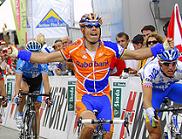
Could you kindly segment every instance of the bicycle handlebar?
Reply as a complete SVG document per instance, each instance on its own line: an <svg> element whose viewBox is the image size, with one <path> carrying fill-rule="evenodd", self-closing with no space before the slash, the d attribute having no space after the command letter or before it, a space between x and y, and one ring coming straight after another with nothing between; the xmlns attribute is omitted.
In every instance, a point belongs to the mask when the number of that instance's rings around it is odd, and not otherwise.
<svg viewBox="0 0 182 139"><path fill-rule="evenodd" d="M126 116L124 120L118 119L109 120L99 119L100 120L96 119L82 119L81 116L78 120L77 125L79 127L83 124L124 124L124 126L126 129L129 136L130 136L129 127L128 129L129 126L129 122L127 117Z"/></svg>
<svg viewBox="0 0 182 139"><path fill-rule="evenodd" d="M157 112L163 112L172 111L173 112L182 111L182 107L176 107L178 108L170 107L169 108L159 109L154 110Z"/></svg>
<svg viewBox="0 0 182 139"><path fill-rule="evenodd" d="M105 120L99 119L101 120L89 119L83 119L79 122L82 124L101 124L99 123L104 124L108 123L111 124L122 124L126 121L124 120L119 119L109 120Z"/></svg>
<svg viewBox="0 0 182 139"><path fill-rule="evenodd" d="M31 97L36 96L51 96L48 94L40 94L40 92L39 91L35 91L31 93L28 93L20 92L20 95L25 96L31 96L29 97L33 96Z"/></svg>

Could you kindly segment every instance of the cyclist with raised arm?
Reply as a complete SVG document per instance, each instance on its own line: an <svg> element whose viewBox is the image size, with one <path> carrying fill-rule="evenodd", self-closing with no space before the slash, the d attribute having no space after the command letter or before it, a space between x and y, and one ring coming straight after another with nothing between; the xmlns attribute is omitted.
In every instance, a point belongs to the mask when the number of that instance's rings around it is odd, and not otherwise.
<svg viewBox="0 0 182 139"><path fill-rule="evenodd" d="M15 92L15 100L18 96L19 97L19 90L21 89L22 92L27 93L31 93L35 91L40 91L42 83L43 81L44 91L45 89L45 94L49 94L50 88L48 76L48 69L47 64L40 64L32 63L29 61L25 61L20 59L19 58L17 62L16 73ZM23 108L25 104L26 98L25 100L25 96L20 96L21 97L21 101L19 101L17 118L16 119L17 126L18 128L22 128L23 124ZM41 46L38 42L34 41L29 41L26 45L26 50L32 52L40 52L41 48ZM38 96L37 101L35 104L36 115L38 130L37 134L38 132L39 134L40 123L39 110L41 103L41 97L39 98Z"/></svg>
<svg viewBox="0 0 182 139"><path fill-rule="evenodd" d="M178 61L179 54L178 50L176 48L163 52L162 54L158 54L157 58L150 62L140 71L142 80L142 87L144 95L143 100L145 110L146 122L146 126L149 132L149 139L160 139L162 135L160 122L161 121L156 118L154 113L155 109L160 109L160 105L161 105L165 97L169 97L168 98L176 103L182 104L182 84L179 83L175 83L182 79L182 62ZM160 114L159 117L161 116Z"/></svg>
<svg viewBox="0 0 182 139"><path fill-rule="evenodd" d="M143 59L162 52L166 49L168 49L172 46L170 41L163 44L165 45L159 44L150 48L147 48L135 50L125 50L119 46L115 43L108 41L101 41L101 29L102 21L101 17L97 16L93 13L83 15L79 23L83 37L83 38L76 40L74 43L59 51L48 54L42 53L38 54L23 50L19 51L13 47L9 48L8 53L9 55L20 58L24 60L33 62L38 63L47 63L56 61L60 61L72 59L74 66L75 71L75 75L77 79L76 90L77 95L76 106L76 113L84 119L89 119L87 118L96 119L104 119L108 120L112 119L112 114L110 98L109 74L110 70L110 64L113 57L121 58L126 59ZM90 139L93 133L95 126L91 125L85 125L81 133L81 139ZM105 124L104 128L107 132L105 135L104 139L112 139L112 133L108 131L110 131L110 124ZM98 111L97 118L92 111L96 109Z"/></svg>

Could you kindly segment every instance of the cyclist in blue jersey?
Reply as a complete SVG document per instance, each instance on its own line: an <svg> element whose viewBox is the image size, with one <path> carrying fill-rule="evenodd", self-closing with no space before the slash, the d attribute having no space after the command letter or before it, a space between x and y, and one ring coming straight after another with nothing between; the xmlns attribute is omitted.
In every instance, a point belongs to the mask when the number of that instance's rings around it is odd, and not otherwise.
<svg viewBox="0 0 182 139"><path fill-rule="evenodd" d="M21 88L22 92L27 92L31 93L34 91L40 91L42 83L43 81L43 83L45 94L49 94L50 90L50 87L48 77L48 69L47 64L40 64L32 63L29 61L23 61L25 60L18 59L17 63L16 72L15 94L15 101L17 97ZM22 96L18 106L18 112L16 120L17 120L17 126L18 128L22 128L23 124L23 109L25 102L25 96ZM41 46L38 42L34 41L29 41L26 46L26 50L33 52L40 52L41 48ZM39 110L41 103L41 97L39 98L38 96L36 104L35 105L37 119L38 127L40 126L40 123ZM39 128L38 129L38 134L39 132Z"/></svg>
<svg viewBox="0 0 182 139"><path fill-rule="evenodd" d="M143 99L145 111L146 121L146 126L149 132L149 139L160 139L162 135L161 131L160 120L157 119L159 118L156 118L154 113L155 109L159 109L165 97L167 97L171 100L175 102L175 103L182 104L182 84L178 83L175 83L182 79L182 62L178 61L179 53L177 49L173 49L171 50L165 51L161 54L158 54L157 58L150 62L140 71L142 80L142 86L144 95ZM160 113L159 116L160 118Z"/></svg>

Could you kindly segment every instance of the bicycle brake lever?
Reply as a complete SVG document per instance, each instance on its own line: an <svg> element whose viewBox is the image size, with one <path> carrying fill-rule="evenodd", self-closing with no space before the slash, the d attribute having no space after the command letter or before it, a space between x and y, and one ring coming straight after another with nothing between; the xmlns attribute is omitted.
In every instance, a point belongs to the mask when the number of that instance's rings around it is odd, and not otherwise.
<svg viewBox="0 0 182 139"><path fill-rule="evenodd" d="M128 135L129 136L130 136L129 127L128 129L129 125L128 117L125 117L124 126L126 128Z"/></svg>
<svg viewBox="0 0 182 139"><path fill-rule="evenodd" d="M79 117L77 122L78 132L77 131L78 136L79 136L81 129L81 123L82 117Z"/></svg>

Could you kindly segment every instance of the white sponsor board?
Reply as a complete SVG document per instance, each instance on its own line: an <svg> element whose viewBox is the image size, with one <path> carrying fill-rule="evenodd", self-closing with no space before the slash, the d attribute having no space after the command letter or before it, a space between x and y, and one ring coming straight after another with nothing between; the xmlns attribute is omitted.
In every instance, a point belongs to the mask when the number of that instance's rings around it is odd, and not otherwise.
<svg viewBox="0 0 182 139"><path fill-rule="evenodd" d="M31 1L27 1L27 32L28 40L32 38L35 38L36 35L40 33L44 34L46 38L61 38L59 37L64 36L68 35L67 32L67 26L71 24L71 11L72 5L71 1L67 0L40 0L35 0Z"/></svg>
<svg viewBox="0 0 182 139"><path fill-rule="evenodd" d="M52 108L47 108L45 103L42 103L40 110L41 118L41 123L40 136L50 139L58 139L62 138L73 139L77 139L76 125L75 104L75 88L76 78L71 76L53 76L49 77L51 88L52 97L54 102ZM145 127L143 113L142 103L143 95L140 81L140 77L130 77L127 79L121 79L117 77L110 77L113 113L115 119L123 119L127 116L129 119L130 124L129 126L130 136L127 136L125 128L121 125L114 125L113 139L120 139L124 138L129 139L146 139L148 135ZM8 107L4 109L3 120L3 125L11 128L16 129L15 118L17 110L16 106L13 102L9 101ZM14 87L15 80L14 76L8 76L6 80L8 96L11 97L14 91ZM164 121L165 122L164 118L162 118Z"/></svg>

